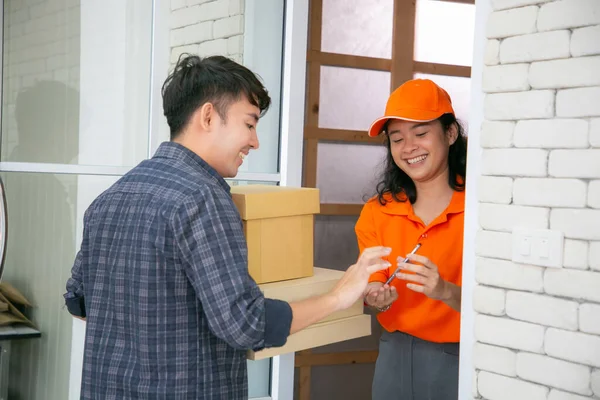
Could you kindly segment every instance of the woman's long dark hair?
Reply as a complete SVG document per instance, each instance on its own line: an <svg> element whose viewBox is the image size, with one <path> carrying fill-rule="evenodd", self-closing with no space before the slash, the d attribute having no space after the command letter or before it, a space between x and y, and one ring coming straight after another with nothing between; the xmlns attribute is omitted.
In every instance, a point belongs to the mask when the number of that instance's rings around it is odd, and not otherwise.
<svg viewBox="0 0 600 400"><path fill-rule="evenodd" d="M385 142L388 149L383 173L381 179L376 188L378 200L384 206L387 202L386 197L390 195L396 201L403 202L407 199L413 204L417 201L417 194L415 184L409 176L397 166L392 156L389 137L386 133L385 138ZM453 114L448 113L441 116L438 120L440 122L445 133L447 133L450 127L455 124L457 128L458 135L456 140L449 148L448 162L449 170L448 184L454 191L463 191L465 187L466 169L467 139L462 126Z"/></svg>

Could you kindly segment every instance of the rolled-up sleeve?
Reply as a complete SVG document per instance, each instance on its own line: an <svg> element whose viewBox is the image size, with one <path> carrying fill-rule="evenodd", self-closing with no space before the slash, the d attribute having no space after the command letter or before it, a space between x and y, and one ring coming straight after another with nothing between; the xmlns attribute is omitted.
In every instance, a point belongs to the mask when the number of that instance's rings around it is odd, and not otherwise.
<svg viewBox="0 0 600 400"><path fill-rule="evenodd" d="M281 346L285 344L290 331L292 316L292 310L288 303L271 299L266 299L248 272L246 243L239 214L227 192L217 193L216 190L206 189L187 196L174 215L173 222L173 231L188 277L201 303L212 333L236 349L252 349L257 350L267 347Z"/></svg>

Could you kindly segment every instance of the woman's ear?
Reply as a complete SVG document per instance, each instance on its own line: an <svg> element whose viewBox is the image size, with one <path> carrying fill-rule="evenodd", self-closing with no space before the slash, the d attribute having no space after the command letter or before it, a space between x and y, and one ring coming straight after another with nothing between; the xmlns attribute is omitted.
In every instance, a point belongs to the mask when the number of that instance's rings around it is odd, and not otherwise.
<svg viewBox="0 0 600 400"><path fill-rule="evenodd" d="M448 128L446 133L447 133L450 146L454 144L458 138L458 128L457 123L452 123Z"/></svg>

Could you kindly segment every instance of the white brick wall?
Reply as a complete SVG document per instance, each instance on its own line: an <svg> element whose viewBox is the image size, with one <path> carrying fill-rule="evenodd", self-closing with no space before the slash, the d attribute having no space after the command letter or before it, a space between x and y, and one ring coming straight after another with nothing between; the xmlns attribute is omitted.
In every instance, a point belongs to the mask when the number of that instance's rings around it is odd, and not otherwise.
<svg viewBox="0 0 600 400"><path fill-rule="evenodd" d="M479 392L485 399L494 400L547 400L549 389L543 386L500 375L481 371L478 376L478 388Z"/></svg>
<svg viewBox="0 0 600 400"><path fill-rule="evenodd" d="M550 118L554 116L554 92L546 90L540 90L538 91L529 91L513 93L504 93L490 94L486 95L484 107L486 116L490 120L513 120L543 118Z"/></svg>
<svg viewBox="0 0 600 400"><path fill-rule="evenodd" d="M500 316L505 315L506 292L501 289L492 288L487 286L483 286L477 285L474 290L475 307L477 312L484 314Z"/></svg>
<svg viewBox="0 0 600 400"><path fill-rule="evenodd" d="M591 87L587 88L580 88L560 90L556 96L556 117L581 117L583 118L595 116L600 116L600 109L597 107L600 102L600 87Z"/></svg>
<svg viewBox="0 0 600 400"><path fill-rule="evenodd" d="M587 269L588 265L589 242L585 241L566 239L564 245L563 266L568 268Z"/></svg>
<svg viewBox="0 0 600 400"><path fill-rule="evenodd" d="M171 64L175 63L179 56L183 53L197 54L203 57L214 55L221 55L229 57L238 62L243 62L244 7L244 0L171 0L171 7L172 11L170 20L171 32L170 38L171 48Z"/></svg>
<svg viewBox="0 0 600 400"><path fill-rule="evenodd" d="M573 30L570 47L571 55L575 57L585 56L589 55L600 54L600 40L597 39L600 37L600 24L595 26L587 27Z"/></svg>
<svg viewBox="0 0 600 400"><path fill-rule="evenodd" d="M492 0L492 12L486 25L487 43L484 61L482 88L485 93L484 116L480 137L482 164L478 179L479 227L475 243L476 260L474 293L475 327L474 367L477 378L477 397L490 400L576 400L600 398L600 0ZM512 263L512 229L525 227L557 229L565 235L562 269Z"/></svg>
<svg viewBox="0 0 600 400"><path fill-rule="evenodd" d="M577 330L578 324L578 302L560 299L548 296L518 291L509 291L506 296L506 313L510 318L539 324L549 326L558 327L571 330Z"/></svg>
<svg viewBox="0 0 600 400"><path fill-rule="evenodd" d="M521 91L528 90L530 87L528 80L529 68L529 64L513 64L509 65L490 66L484 71L483 80L483 87L485 91L489 93L496 92L502 92Z"/></svg>
<svg viewBox="0 0 600 400"><path fill-rule="evenodd" d="M546 331L545 342L545 352L550 356L561 359L575 362L596 367L600 367L600 337L583 333L566 331L558 329L551 328Z"/></svg>
<svg viewBox="0 0 600 400"><path fill-rule="evenodd" d="M517 375L521 378L533 382L584 395L592 395L590 387L591 377L591 370L589 367L564 361L539 354L534 354L522 352L517 355Z"/></svg>
<svg viewBox="0 0 600 400"><path fill-rule="evenodd" d="M543 268L535 266L526 266L514 263L510 261L495 259L479 257L476 262L476 281L480 284L510 289L521 290L536 292L543 292Z"/></svg>
<svg viewBox="0 0 600 400"><path fill-rule="evenodd" d="M581 331L589 333L596 334L600 335L600 305L596 304L582 304L579 309L579 315L580 327Z"/></svg>
<svg viewBox="0 0 600 400"><path fill-rule="evenodd" d="M556 89L586 86L596 86L600 85L600 56L572 58L562 60L542 61L532 63L529 72L529 83L533 89ZM524 64L514 64L504 67L508 68ZM495 68L501 68L504 66L499 66Z"/></svg>
<svg viewBox="0 0 600 400"><path fill-rule="evenodd" d="M568 28L575 28L585 26L600 24L600 3L596 0L559 0L561 1L550 2L541 6L538 17L537 25L538 31L547 31Z"/></svg>
<svg viewBox="0 0 600 400"><path fill-rule="evenodd" d="M510 204L512 200L513 184L513 180L508 177L502 177L482 176L479 178L478 191L480 201L501 204Z"/></svg>
<svg viewBox="0 0 600 400"><path fill-rule="evenodd" d="M517 225L537 229L544 229L548 227L549 210L545 208L529 207L510 205L505 205L481 203L479 210L479 221L482 228L487 230L502 231L511 231L513 226Z"/></svg>
<svg viewBox="0 0 600 400"><path fill-rule="evenodd" d="M586 195L587 183L581 180L571 179L526 178L519 178L514 180L513 193L513 203L521 205L544 207L584 207L586 203ZM565 193L570 193L566 197Z"/></svg>
<svg viewBox="0 0 600 400"><path fill-rule="evenodd" d="M523 120L518 122L515 127L513 140L515 147L534 148L587 148L589 145L588 135L589 125L586 120L576 119L544 119L542 120Z"/></svg>
<svg viewBox="0 0 600 400"><path fill-rule="evenodd" d="M536 19L538 11L538 7L533 6L529 7L518 8L494 12L490 16L487 25L487 38L503 38L511 36L528 34L536 31Z"/></svg>
<svg viewBox="0 0 600 400"><path fill-rule="evenodd" d="M515 127L515 122L493 121L484 121L481 128L480 142L482 147L487 148L498 148L511 147L513 139L513 134Z"/></svg>
<svg viewBox="0 0 600 400"><path fill-rule="evenodd" d="M474 350L474 363L475 367L482 370L501 374L507 376L516 376L516 352L502 347L492 346L476 342Z"/></svg>
<svg viewBox="0 0 600 400"><path fill-rule="evenodd" d="M476 255L483 257L488 257L507 260L511 258L512 250L511 234L510 233L481 230L477 232L475 245ZM598 246L598 254L600 257L600 246ZM598 269L600 269L600 258L598 261Z"/></svg>
<svg viewBox="0 0 600 400"><path fill-rule="evenodd" d="M511 176L546 176L547 172L548 152L538 149L490 149L483 151L482 160L482 167L484 175Z"/></svg>
<svg viewBox="0 0 600 400"><path fill-rule="evenodd" d="M562 31L557 31L531 34L512 37L501 40L499 59L504 64L519 62L526 62L557 59L570 57L570 33L567 29Z"/></svg>
<svg viewBox="0 0 600 400"><path fill-rule="evenodd" d="M516 321L511 319L488 316L480 314L476 316L475 323L475 337L480 342L498 346L538 353L543 353L544 327L538 325Z"/></svg>

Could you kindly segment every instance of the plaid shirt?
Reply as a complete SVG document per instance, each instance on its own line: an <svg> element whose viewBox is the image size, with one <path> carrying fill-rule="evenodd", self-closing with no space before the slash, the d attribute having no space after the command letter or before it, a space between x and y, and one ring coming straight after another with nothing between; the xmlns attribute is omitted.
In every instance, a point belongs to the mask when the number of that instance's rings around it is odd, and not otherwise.
<svg viewBox="0 0 600 400"><path fill-rule="evenodd" d="M67 284L66 304L72 314L86 317L87 323L81 394L81 399L248 399L246 350L283 345L288 337L292 316L291 307L286 303L265 298L247 271L247 248L240 217L232 201L227 183L200 157L179 144L167 142L161 145L153 158L142 162L96 199L85 213L83 240Z"/></svg>

